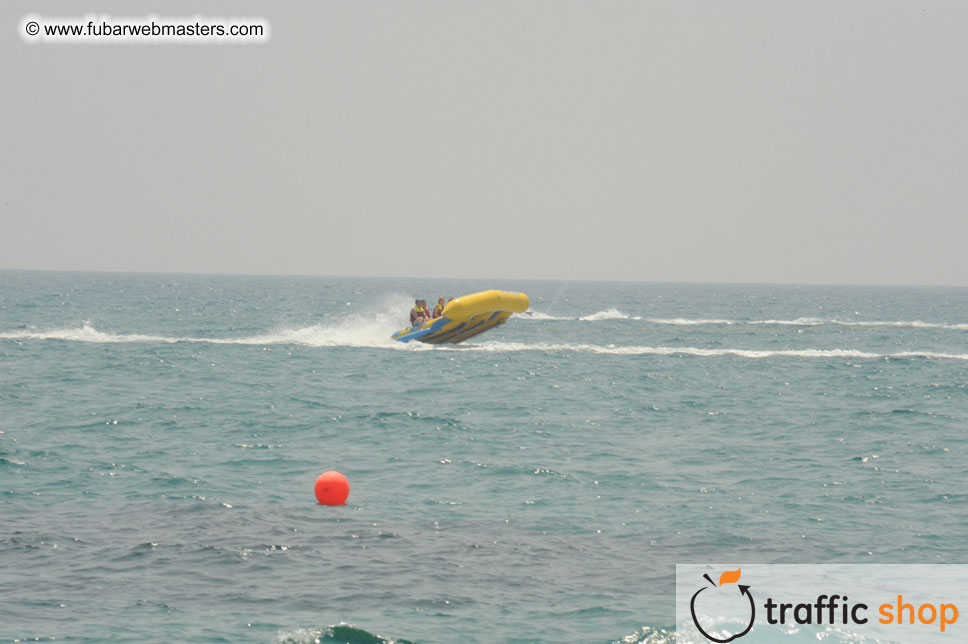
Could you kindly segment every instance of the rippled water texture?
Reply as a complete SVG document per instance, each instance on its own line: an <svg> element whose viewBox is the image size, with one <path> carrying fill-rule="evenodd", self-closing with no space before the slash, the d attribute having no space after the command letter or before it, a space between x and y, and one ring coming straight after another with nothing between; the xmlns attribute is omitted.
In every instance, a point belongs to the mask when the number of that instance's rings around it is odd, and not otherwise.
<svg viewBox="0 0 968 644"><path fill-rule="evenodd" d="M700 561L934 563L968 561L966 425L968 402L968 292L964 289L437 281L2 272L0 287L0 641L155 642L380 642L664 642L672 638L674 563ZM532 311L463 345L436 348L393 343L414 298L459 295L487 288L522 290L531 295ZM344 472L353 486L347 506L316 506L312 482L329 468Z"/></svg>

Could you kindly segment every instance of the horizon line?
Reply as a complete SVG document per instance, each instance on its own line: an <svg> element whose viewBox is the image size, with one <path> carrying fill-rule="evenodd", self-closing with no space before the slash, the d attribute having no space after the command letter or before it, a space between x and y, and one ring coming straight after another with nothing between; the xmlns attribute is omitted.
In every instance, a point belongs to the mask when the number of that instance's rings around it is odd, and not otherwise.
<svg viewBox="0 0 968 644"><path fill-rule="evenodd" d="M405 275L399 276L348 274L301 273L261 273L220 271L206 272L173 270L169 271L125 269L65 269L0 267L0 272L90 274L127 275L171 275L196 276L282 278L319 278L364 279L429 280L560 282L651 284L711 285L736 286L781 286L802 287L825 286L848 287L932 288L944 288L963 289L968 288L968 284L946 284L915 282L909 283L879 282L842 282L722 281L647 279L544 278L536 277L436 277Z"/></svg>

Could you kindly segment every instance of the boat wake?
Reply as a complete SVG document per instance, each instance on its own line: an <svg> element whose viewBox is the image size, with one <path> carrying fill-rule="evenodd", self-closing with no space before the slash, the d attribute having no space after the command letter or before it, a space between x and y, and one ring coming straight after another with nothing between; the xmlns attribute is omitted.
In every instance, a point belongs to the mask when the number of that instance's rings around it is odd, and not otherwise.
<svg viewBox="0 0 968 644"><path fill-rule="evenodd" d="M968 360L968 354L954 354L924 351L907 351L888 353L880 353L848 349L755 350L747 349L709 349L694 347L667 347L581 344L577 343L538 343L486 342L479 344L453 348L459 350L500 352L531 351L550 352L574 352L611 355L632 356L644 355L718 357L731 356L757 359L777 357L804 358L902 359L909 358Z"/></svg>
<svg viewBox="0 0 968 644"><path fill-rule="evenodd" d="M813 326L830 325L860 327L883 327L904 328L968 330L968 323L954 323L926 322L918 320L904 321L876 321L829 319L824 319L813 317L801 317L793 319L737 320L692 318L646 318L646 321L656 324L683 326L712 325L728 325L799 326Z"/></svg>
<svg viewBox="0 0 968 644"><path fill-rule="evenodd" d="M396 342L390 339L388 329L389 320L367 318L362 321L351 316L338 323L315 325L292 329L284 329L270 333L232 338L180 337L139 334L107 333L86 324L81 327L46 331L32 330L0 332L0 338L17 342L43 340L97 343L134 343L157 344L202 343L217 345L242 345L261 346L284 345L326 348L336 347L376 348L409 351L421 350L426 351L439 350L503 353L527 351L553 353L567 352L622 356L669 356L722 357L729 356L755 359L770 358L925 359L968 360L968 353L960 354L925 351L905 351L882 353L849 349L783 349L771 350L720 348L714 349L686 346L677 347L578 343L516 342L493 341L455 345L417 345Z"/></svg>
<svg viewBox="0 0 968 644"><path fill-rule="evenodd" d="M592 322L596 321L625 319L626 320L641 320L641 316L631 316L622 312L615 308L611 308L606 310L597 312L589 315L578 318L581 321Z"/></svg>
<svg viewBox="0 0 968 644"><path fill-rule="evenodd" d="M614 308L578 317L556 316L537 311L529 311L520 318L538 321L574 321L591 322L615 320L625 320L642 321L656 325L681 326L741 326L745 325L768 326L792 326L801 327L830 325L834 326L863 327L873 328L882 327L924 329L968 330L968 323L929 322L918 320L902 320L898 321L825 319L814 317L801 317L790 319L735 320L720 318L687 318L681 317L669 318L645 317L627 314Z"/></svg>
<svg viewBox="0 0 968 644"><path fill-rule="evenodd" d="M43 340L97 343L147 343L158 344L201 343L219 345L297 345L313 347L358 347L383 348L410 351L429 348L410 346L391 340L391 334L402 326L410 306L405 298L391 298L377 312L348 314L336 320L301 327L281 328L264 333L237 337L171 336L134 333L108 332L97 329L87 321L79 327L45 330L32 327L25 329L0 332L0 339L16 341Z"/></svg>
<svg viewBox="0 0 968 644"><path fill-rule="evenodd" d="M377 322L363 324L346 321L341 323L312 325L304 327L283 329L263 334L235 337L205 337L152 335L133 333L114 333L101 331L86 323L80 327L49 330L29 330L0 332L0 339L16 341L45 340L114 344L133 343L166 344L189 343L201 343L219 345L298 345L314 347L367 347L409 350L413 348L391 340L387 325Z"/></svg>

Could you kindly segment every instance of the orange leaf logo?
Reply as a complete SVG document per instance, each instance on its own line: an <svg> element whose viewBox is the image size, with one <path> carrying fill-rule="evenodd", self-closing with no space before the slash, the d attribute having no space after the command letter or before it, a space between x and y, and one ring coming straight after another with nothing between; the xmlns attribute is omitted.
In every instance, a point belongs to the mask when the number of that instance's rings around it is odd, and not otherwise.
<svg viewBox="0 0 968 644"><path fill-rule="evenodd" d="M734 583L739 581L741 574L741 569L737 569L734 571L727 571L722 573L719 580L719 585L721 586L727 583Z"/></svg>

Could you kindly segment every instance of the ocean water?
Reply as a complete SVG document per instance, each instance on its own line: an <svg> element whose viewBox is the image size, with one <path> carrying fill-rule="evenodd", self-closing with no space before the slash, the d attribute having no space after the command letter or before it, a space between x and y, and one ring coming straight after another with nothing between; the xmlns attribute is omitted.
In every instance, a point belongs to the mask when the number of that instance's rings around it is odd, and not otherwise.
<svg viewBox="0 0 968 644"><path fill-rule="evenodd" d="M801 563L968 563L968 289L506 281L477 281L15 272L0 272L0 641L173 642L673 643L675 563L710 561ZM487 288L522 290L530 295L533 311L460 346L401 345L388 338L404 324L412 299L459 295ZM312 494L315 477L331 468L345 473L353 487L346 507L319 507ZM826 641L856 641L833 633Z"/></svg>

